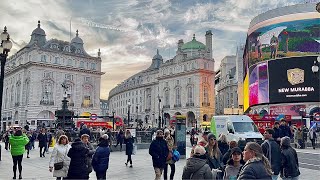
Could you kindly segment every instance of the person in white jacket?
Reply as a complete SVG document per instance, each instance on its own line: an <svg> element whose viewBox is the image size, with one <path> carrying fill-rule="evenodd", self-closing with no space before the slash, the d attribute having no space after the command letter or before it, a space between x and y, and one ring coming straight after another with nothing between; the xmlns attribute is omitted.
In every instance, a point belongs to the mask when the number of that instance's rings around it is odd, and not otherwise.
<svg viewBox="0 0 320 180"><path fill-rule="evenodd" d="M49 165L49 171L52 172L53 170L53 177L55 177L59 180L64 178L67 177L70 162L70 158L67 155L71 147L69 144L68 137L64 135L61 135L58 140L58 142L55 146L51 155ZM63 162L63 168L58 170L54 169L54 164L59 162Z"/></svg>

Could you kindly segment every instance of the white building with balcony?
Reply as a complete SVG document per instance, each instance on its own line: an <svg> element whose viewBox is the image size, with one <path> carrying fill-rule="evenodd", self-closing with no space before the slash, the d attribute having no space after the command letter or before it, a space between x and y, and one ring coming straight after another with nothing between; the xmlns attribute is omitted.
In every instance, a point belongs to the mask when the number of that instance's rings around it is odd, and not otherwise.
<svg viewBox="0 0 320 180"><path fill-rule="evenodd" d="M2 110L2 130L14 124L23 125L28 121L34 129L39 125L51 126L55 118L55 111L61 108L64 90L61 86L62 82L66 84L68 88L69 109L80 115L87 112L100 114L100 83L101 77L104 73L101 70L101 63L100 52L98 52L98 57L93 57L87 54L84 48L84 44L77 31L76 36L69 42L55 39L47 40L45 32L40 26L40 20L38 26L32 33L30 42L15 54L8 59L5 69L4 90Z"/></svg>

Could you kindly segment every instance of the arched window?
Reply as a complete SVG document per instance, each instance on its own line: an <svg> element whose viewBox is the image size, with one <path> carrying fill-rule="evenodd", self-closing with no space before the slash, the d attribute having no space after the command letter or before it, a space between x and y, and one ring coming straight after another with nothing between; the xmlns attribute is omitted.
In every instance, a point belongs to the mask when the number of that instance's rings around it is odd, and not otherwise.
<svg viewBox="0 0 320 180"><path fill-rule="evenodd" d="M165 100L164 104L165 106L169 106L170 104L170 93L168 89L166 89L164 95L165 93Z"/></svg>
<svg viewBox="0 0 320 180"><path fill-rule="evenodd" d="M190 106L192 105L190 104L192 104L194 100L193 99L193 87L192 86L188 86L187 89L187 93L188 97L187 101Z"/></svg>
<svg viewBox="0 0 320 180"><path fill-rule="evenodd" d="M207 87L204 87L203 92L203 103L207 105L209 100L208 89Z"/></svg>
<svg viewBox="0 0 320 180"><path fill-rule="evenodd" d="M92 89L93 89L91 85L87 84L83 86L83 94L82 107L88 108L89 107L93 107Z"/></svg>

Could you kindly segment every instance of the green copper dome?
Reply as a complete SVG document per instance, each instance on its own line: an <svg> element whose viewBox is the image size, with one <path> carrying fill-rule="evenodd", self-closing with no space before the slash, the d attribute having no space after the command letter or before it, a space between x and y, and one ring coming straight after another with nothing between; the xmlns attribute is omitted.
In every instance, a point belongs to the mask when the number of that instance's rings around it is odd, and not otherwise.
<svg viewBox="0 0 320 180"><path fill-rule="evenodd" d="M206 48L206 46L202 43L198 41L195 39L195 35L194 34L192 41L188 42L183 45L182 45L181 49L184 50L190 50L188 49L192 50L190 49L196 50L200 50L198 49L205 50Z"/></svg>

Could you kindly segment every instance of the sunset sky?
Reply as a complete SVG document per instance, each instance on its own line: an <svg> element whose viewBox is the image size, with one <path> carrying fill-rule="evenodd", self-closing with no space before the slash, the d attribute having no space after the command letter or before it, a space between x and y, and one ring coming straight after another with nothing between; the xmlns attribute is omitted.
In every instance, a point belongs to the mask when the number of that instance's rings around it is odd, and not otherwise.
<svg viewBox="0 0 320 180"><path fill-rule="evenodd" d="M178 40L183 39L185 43L192 39L192 35L196 33L196 39L204 43L204 35L206 30L212 30L213 36L213 56L216 62L215 69L219 67L221 59L225 56L235 54L237 45L244 44L249 24L252 18L261 13L274 8L305 2L304 0L27 0L1 0L0 13L0 27L7 26L10 35L14 43L14 47L10 55L12 55L29 42L31 33L37 26L37 21L41 20L41 26L46 32L47 40L55 38L66 41L70 41L70 22L71 26L72 39L75 35L75 31L79 29L79 36L83 39L86 51L93 56L97 56L98 47L101 49L102 63L102 71L107 73L102 76L101 89L101 98L106 99L110 90L130 76L146 68L151 64L151 60L157 48L165 60L174 57Z"/></svg>

